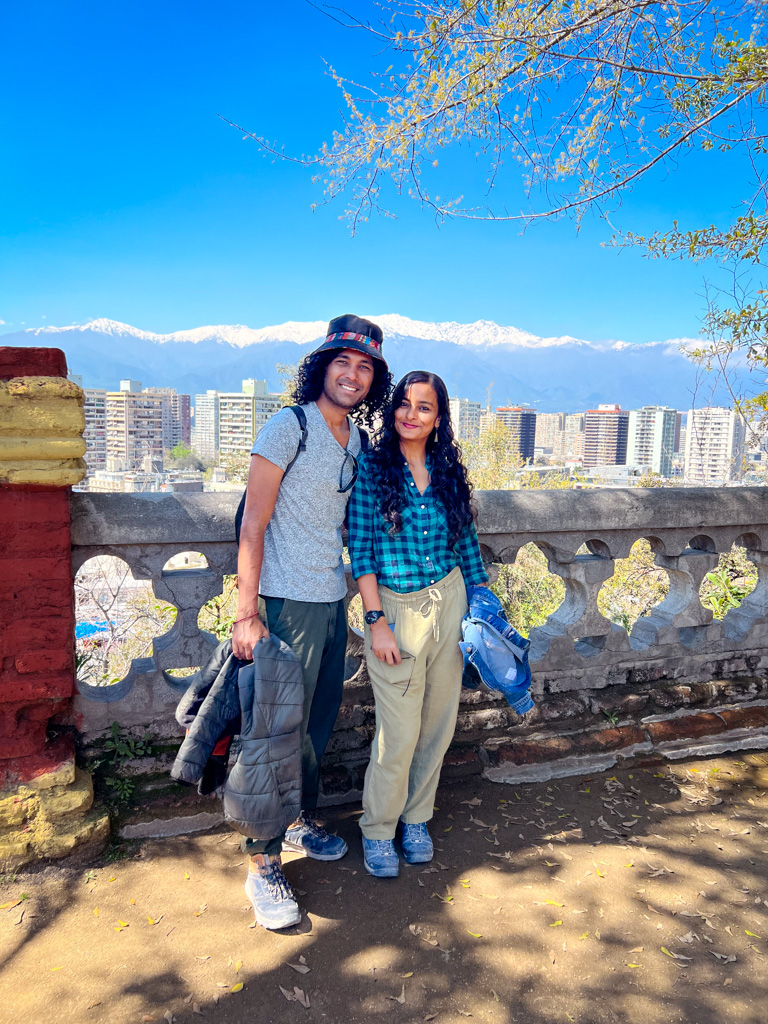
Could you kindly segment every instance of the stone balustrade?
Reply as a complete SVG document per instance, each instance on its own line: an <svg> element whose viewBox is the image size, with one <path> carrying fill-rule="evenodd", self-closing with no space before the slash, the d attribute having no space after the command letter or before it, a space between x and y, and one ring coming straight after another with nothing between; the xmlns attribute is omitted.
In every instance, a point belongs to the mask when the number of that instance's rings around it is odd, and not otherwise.
<svg viewBox="0 0 768 1024"><path fill-rule="evenodd" d="M511 782L593 771L632 757L641 761L768 746L768 617L767 612L768 494L763 488L478 492L480 546L489 568L514 561L520 547L533 541L546 554L549 570L564 581L565 600L543 625L531 630L531 661L536 710L522 723L496 693L465 691L447 771L484 771L489 778ZM124 680L106 688L79 683L75 720L85 745L105 735L114 720L129 730L168 739L179 735L172 713L186 682L168 675L170 669L201 665L217 641L197 627L199 607L221 591L222 575L236 571L236 551L232 526L239 494L110 495L72 494L73 571L98 554L123 558L136 579L150 580L156 596L179 609L171 631L155 640L152 656L136 660ZM359 791L373 728L373 704L357 634L350 632L346 696L324 765L325 797L341 799ZM641 537L649 541L657 563L669 576L669 595L628 633L601 615L596 597L615 566ZM744 547L758 571L757 587L719 622L699 599L700 582L734 544ZM164 570L169 558L186 550L204 554L208 568Z"/></svg>

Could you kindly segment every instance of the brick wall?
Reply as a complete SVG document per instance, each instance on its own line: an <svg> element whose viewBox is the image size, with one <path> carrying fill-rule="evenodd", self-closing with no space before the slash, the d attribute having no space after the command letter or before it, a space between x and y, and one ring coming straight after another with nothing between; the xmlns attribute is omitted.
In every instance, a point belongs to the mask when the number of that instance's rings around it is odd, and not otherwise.
<svg viewBox="0 0 768 1024"><path fill-rule="evenodd" d="M0 483L0 789L50 771L64 758L71 755L66 742L46 743L49 719L69 707L74 688L74 597L71 574L70 537L70 488ZM34 348L0 348L0 381L29 376L44 377L66 377L66 361L61 350Z"/></svg>

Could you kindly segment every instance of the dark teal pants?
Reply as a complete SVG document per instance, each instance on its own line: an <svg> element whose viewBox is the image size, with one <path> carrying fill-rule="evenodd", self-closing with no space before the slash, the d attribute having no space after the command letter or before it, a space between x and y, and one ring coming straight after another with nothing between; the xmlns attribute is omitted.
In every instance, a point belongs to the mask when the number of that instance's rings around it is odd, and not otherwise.
<svg viewBox="0 0 768 1024"><path fill-rule="evenodd" d="M320 779L320 764L332 733L342 699L347 635L345 600L329 603L303 602L280 598L265 597L263 601L265 613L264 619L270 631L286 643L301 662L304 681L304 710L301 731L302 789L302 810L313 811L317 808ZM243 839L242 849L249 854L262 853L276 855L281 851L282 835L267 841Z"/></svg>

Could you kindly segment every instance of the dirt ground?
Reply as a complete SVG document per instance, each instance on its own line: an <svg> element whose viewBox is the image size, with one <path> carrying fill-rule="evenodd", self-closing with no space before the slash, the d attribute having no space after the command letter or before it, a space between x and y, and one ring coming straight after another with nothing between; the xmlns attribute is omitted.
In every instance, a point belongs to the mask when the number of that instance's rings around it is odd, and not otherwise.
<svg viewBox="0 0 768 1024"><path fill-rule="evenodd" d="M256 928L242 885L246 869L236 835L223 831L190 838L146 841L117 849L89 868L51 868L6 879L0 887L0 1022L53 1021L57 1024L193 1024L201 1015L215 1024L405 1022L524 1024L576 1021L580 1024L767 1023L768 1015L768 754L748 754L520 787L502 786L473 778L441 787L431 830L438 850L433 865L402 867L398 880L374 880L363 870L355 805L326 813L327 824L347 839L351 852L331 865L287 855L285 873L298 892L305 914L301 924L281 934Z"/></svg>

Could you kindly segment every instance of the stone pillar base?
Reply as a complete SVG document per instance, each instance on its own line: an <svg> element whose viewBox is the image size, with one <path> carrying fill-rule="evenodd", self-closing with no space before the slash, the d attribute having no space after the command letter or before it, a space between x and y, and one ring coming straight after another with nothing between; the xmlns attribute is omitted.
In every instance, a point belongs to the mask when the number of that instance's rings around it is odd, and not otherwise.
<svg viewBox="0 0 768 1024"><path fill-rule="evenodd" d="M93 784L90 774L76 767L71 743L63 740L49 746L40 754L0 764L0 873L39 861L66 857L74 853L81 855L95 855L103 849L108 840L110 829L109 816L103 810L93 809Z"/></svg>

